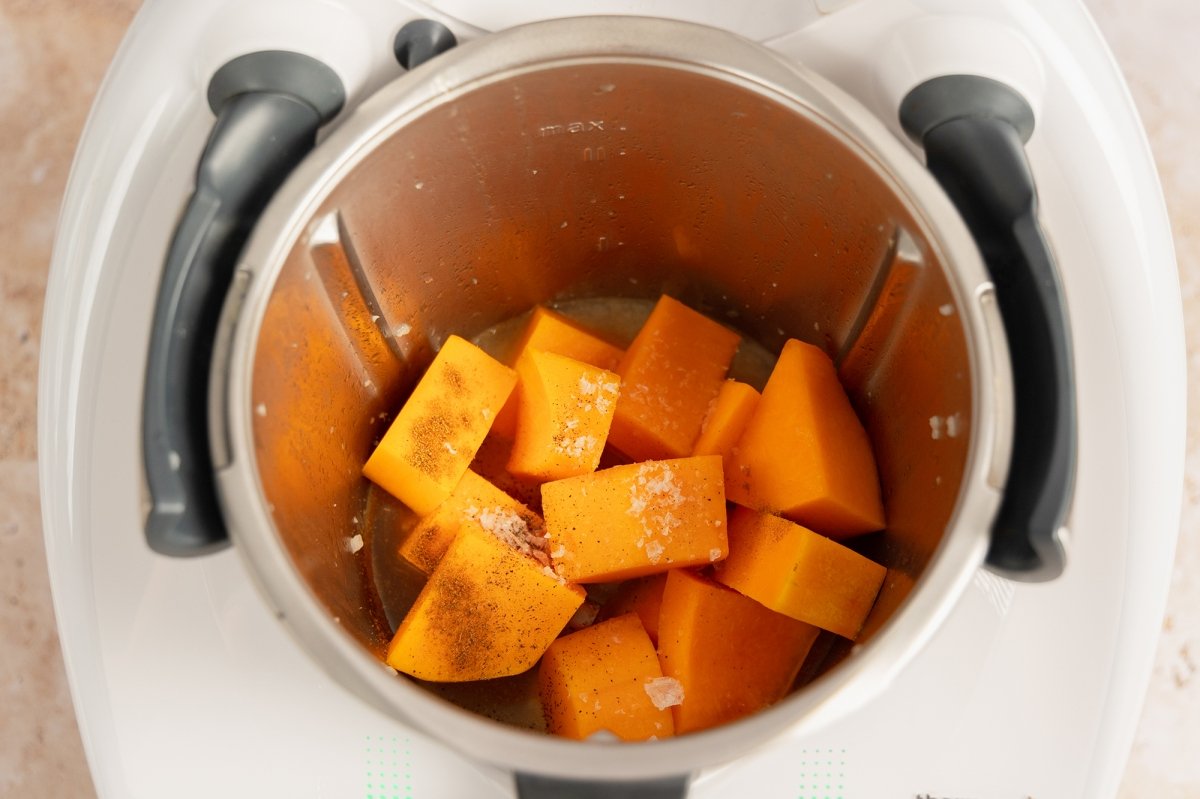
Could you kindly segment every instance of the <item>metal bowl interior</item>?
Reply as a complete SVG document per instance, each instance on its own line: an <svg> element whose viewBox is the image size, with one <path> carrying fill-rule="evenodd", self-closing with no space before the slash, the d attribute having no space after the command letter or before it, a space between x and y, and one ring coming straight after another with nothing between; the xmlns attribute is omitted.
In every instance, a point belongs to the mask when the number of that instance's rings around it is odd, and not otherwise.
<svg viewBox="0 0 1200 799"><path fill-rule="evenodd" d="M723 759L812 713L873 664L896 659L930 631L979 561L996 495L996 457L1006 430L993 420L1009 367L987 336L986 281L977 255L949 206L901 146L833 89L730 34L663 21L605 19L545 23L464 46L387 88L332 134L274 201L245 255L250 291L240 308L226 403L232 462L221 475L226 510L235 538L274 606L333 675L385 710L445 736L464 736L482 758L526 769L605 777L615 755L628 775L661 774ZM775 353L790 336L818 345L830 355L875 446L888 529L854 545L889 568L887 580L857 645L835 644L812 682L766 713L714 732L646 745L571 744L509 728L460 710L384 670L377 660L392 631L380 589L404 591L393 556L370 556L388 513L361 475L362 464L447 334L470 337L539 303L555 306L601 297L649 300L670 293ZM366 545L357 555L346 544L358 534Z"/></svg>

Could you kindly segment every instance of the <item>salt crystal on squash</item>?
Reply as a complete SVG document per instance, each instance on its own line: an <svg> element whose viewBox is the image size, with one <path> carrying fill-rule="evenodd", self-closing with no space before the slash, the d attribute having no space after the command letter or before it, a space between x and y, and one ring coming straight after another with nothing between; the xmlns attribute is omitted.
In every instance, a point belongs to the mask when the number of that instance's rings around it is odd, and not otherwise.
<svg viewBox="0 0 1200 799"><path fill-rule="evenodd" d="M684 698L684 690L682 685L677 679L670 677L661 677L647 681L644 686L645 691L656 708L662 710L682 704Z"/></svg>

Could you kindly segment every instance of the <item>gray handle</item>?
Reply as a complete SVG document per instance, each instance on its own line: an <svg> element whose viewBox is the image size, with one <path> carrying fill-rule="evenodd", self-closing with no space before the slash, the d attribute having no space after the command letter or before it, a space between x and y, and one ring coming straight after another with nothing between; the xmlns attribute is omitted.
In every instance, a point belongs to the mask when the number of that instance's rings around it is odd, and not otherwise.
<svg viewBox="0 0 1200 799"><path fill-rule="evenodd" d="M517 799L682 799L686 796L690 779L689 775L634 782L582 781L566 780L526 774L516 774Z"/></svg>
<svg viewBox="0 0 1200 799"><path fill-rule="evenodd" d="M986 565L1006 577L1027 582L1055 579L1064 569L1065 556L1058 532L1067 514L1073 490L1077 441L1072 350L1065 300L1055 261L1039 224L1036 187L1023 146L1034 130L1034 113L1022 96L1004 84L979 76L951 75L931 79L912 90L901 104L900 119L907 132L925 148L928 167L958 209L976 241L995 286L1012 361L1015 407L1013 450L1002 502L993 529Z"/></svg>
<svg viewBox="0 0 1200 799"><path fill-rule="evenodd" d="M221 67L210 81L208 99L217 119L198 165L195 188L171 241L157 295L143 397L143 460L151 504L145 527L147 542L157 552L174 556L206 554L227 544L227 535L218 505L208 435L208 378L218 316L240 252L255 222L279 185L314 145L317 129L340 110L345 96L338 76L318 61L292 52L266 51L242 56Z"/></svg>

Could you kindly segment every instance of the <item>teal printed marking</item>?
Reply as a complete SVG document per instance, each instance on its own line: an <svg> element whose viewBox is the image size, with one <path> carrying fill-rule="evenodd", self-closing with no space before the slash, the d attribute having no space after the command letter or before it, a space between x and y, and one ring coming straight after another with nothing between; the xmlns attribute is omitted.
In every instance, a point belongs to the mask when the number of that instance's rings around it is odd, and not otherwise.
<svg viewBox="0 0 1200 799"><path fill-rule="evenodd" d="M801 770L797 772L798 781L796 799L847 799L844 791L845 783L846 749L836 750L832 748L824 749L818 748L811 751L805 747L800 750L801 757L798 765Z"/></svg>
<svg viewBox="0 0 1200 799"><path fill-rule="evenodd" d="M410 740L406 737L402 740L395 736L366 736L364 749L365 783L364 799L414 799L412 788ZM401 752L403 752L403 768L401 768Z"/></svg>

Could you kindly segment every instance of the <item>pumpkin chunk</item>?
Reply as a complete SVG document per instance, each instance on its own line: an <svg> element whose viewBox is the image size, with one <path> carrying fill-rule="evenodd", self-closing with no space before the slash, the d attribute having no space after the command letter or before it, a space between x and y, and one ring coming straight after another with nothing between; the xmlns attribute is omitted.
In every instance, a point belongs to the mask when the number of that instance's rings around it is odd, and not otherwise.
<svg viewBox="0 0 1200 799"><path fill-rule="evenodd" d="M539 350L565 356L614 373L623 354L622 350L582 327L568 317L538 305L534 308L526 325L508 361L517 369L530 351ZM496 418L493 429L497 435L512 438L516 431L517 415L524 389L519 377L516 387Z"/></svg>
<svg viewBox="0 0 1200 799"><path fill-rule="evenodd" d="M517 365L522 392L515 438L507 471L521 479L556 480L594 471L599 463L609 431L619 392L620 380L616 374L564 356L533 349Z"/></svg>
<svg viewBox="0 0 1200 799"><path fill-rule="evenodd" d="M787 694L820 629L775 612L741 594L684 569L668 571L662 597L658 650L664 674L680 681L685 699L673 709L676 733L694 732L730 722L776 703Z"/></svg>
<svg viewBox="0 0 1200 799"><path fill-rule="evenodd" d="M532 668L583 602L586 595L580 587L566 584L549 569L490 533L473 525L462 527L397 630L387 650L386 662L397 670L423 680L445 682L492 679L520 673Z"/></svg>
<svg viewBox="0 0 1200 799"><path fill-rule="evenodd" d="M691 454L711 402L716 396L740 342L739 335L664 294L660 299L624 355L617 370L623 385L610 435L613 445L634 460L679 458Z"/></svg>
<svg viewBox="0 0 1200 799"><path fill-rule="evenodd" d="M729 500L755 509L779 514L830 537L846 537L883 528L884 518L877 469L868 436L852 408L829 357L815 346L793 339L786 343L754 412L731 455L726 489Z"/></svg>
<svg viewBox="0 0 1200 799"><path fill-rule="evenodd" d="M447 499L464 474L489 430L495 416L511 392L516 381L516 373L459 336L450 336L447 340L364 466L363 474L421 515L426 515Z"/></svg>
<svg viewBox="0 0 1200 799"><path fill-rule="evenodd" d="M692 454L697 455L719 455L726 457L736 444L760 400L760 393L747 384L732 380L725 380L722 385L706 417Z"/></svg>
<svg viewBox="0 0 1200 799"><path fill-rule="evenodd" d="M668 702L675 701L670 692L679 684L669 680L665 682L655 650L637 615L626 614L560 638L552 643L542 660L538 675L539 689L549 732L573 739L583 739L600 730L607 730L623 740L630 741L669 737L675 732Z"/></svg>
<svg viewBox="0 0 1200 799"><path fill-rule="evenodd" d="M570 581L585 583L619 580L661 572L673 567L707 564L724 558L727 551L726 516L721 459L715 455L619 466L542 485L542 499L550 555L558 573Z"/></svg>
<svg viewBox="0 0 1200 799"><path fill-rule="evenodd" d="M717 580L776 611L851 639L856 638L879 591L886 573L885 567L837 542L782 518L739 507L731 514L729 528L729 554L716 573Z"/></svg>
<svg viewBox="0 0 1200 799"><path fill-rule="evenodd" d="M544 525L540 516L473 471L468 469L450 496L430 514L422 519L401 542L399 552L403 558L426 574L431 574L449 546L464 525L476 525L493 533L502 529L528 544L532 555L544 564L550 563L543 550Z"/></svg>

